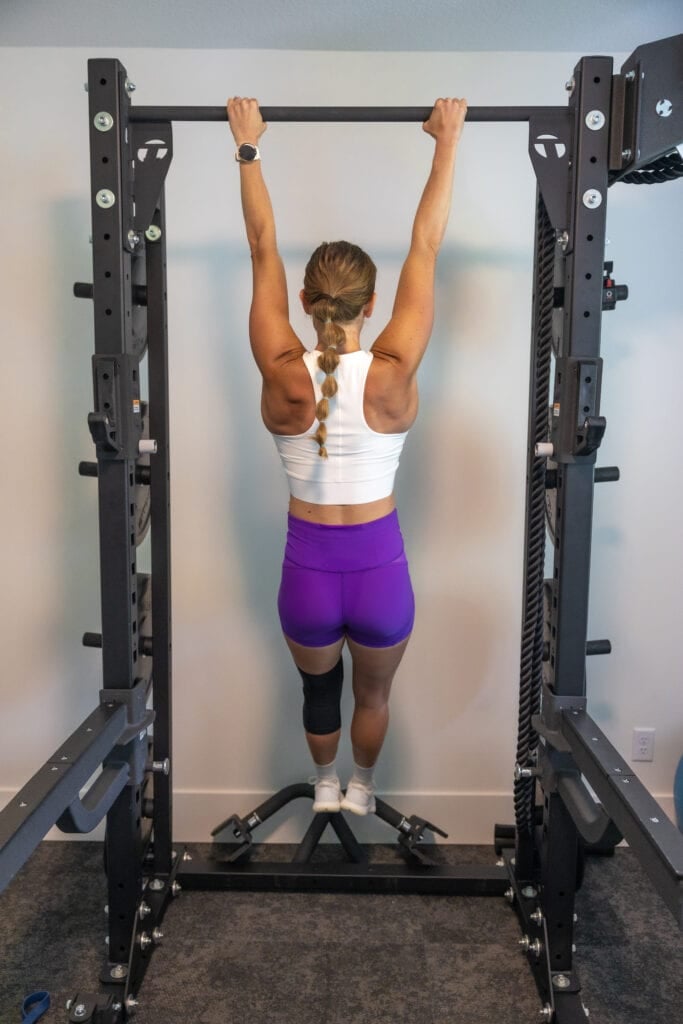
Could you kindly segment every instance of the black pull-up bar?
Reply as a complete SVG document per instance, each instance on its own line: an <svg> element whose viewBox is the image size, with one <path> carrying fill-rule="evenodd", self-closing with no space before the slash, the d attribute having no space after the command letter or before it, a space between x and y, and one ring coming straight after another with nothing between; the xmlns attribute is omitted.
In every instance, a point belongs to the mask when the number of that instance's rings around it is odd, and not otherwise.
<svg viewBox="0 0 683 1024"><path fill-rule="evenodd" d="M433 107L266 107L260 108L264 121L269 122L423 122L429 118ZM206 107L182 106L167 107L131 106L129 113L130 122L207 121L227 121L226 106ZM566 113L567 107L469 107L465 120L472 122L520 122L529 121L537 115Z"/></svg>

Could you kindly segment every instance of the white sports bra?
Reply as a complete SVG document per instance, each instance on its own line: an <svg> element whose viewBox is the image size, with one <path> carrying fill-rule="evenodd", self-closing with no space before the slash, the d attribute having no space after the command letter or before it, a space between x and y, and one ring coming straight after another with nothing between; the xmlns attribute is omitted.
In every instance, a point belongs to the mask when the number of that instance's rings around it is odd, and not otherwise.
<svg viewBox="0 0 683 1024"><path fill-rule="evenodd" d="M335 374L338 385L337 394L329 400L330 410L326 423L328 459L320 458L318 444L312 439L317 427L316 419L309 430L299 435L272 435L284 466L292 496L314 504L362 504L392 495L395 476L407 432L386 434L372 430L366 422L363 409L365 383L373 355L370 351L360 350L341 355ZM322 396L321 386L326 374L316 365L321 352L314 350L304 354L303 359L312 379L316 404Z"/></svg>

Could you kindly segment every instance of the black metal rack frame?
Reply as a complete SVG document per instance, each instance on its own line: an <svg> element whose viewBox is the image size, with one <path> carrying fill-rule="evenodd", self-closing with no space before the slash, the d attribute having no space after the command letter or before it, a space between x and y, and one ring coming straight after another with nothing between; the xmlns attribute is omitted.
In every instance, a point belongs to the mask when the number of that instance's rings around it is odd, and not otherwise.
<svg viewBox="0 0 683 1024"><path fill-rule="evenodd" d="M127 71L115 58L88 61L94 283L75 285L75 294L93 299L95 342L93 361L94 412L88 418L98 461L80 465L81 475L97 477L99 501L102 634L85 634L84 643L102 648L103 680L99 705L0 814L0 888L6 886L52 825L85 833L107 816L105 847L109 895L108 955L97 991L80 991L69 1004L69 1021L118 1024L132 1017L150 954L161 939L160 925L168 902L181 888L201 888L505 894L519 914L525 950L538 987L544 1019L566 1024L586 1020L573 953L574 902L586 849L610 851L624 835L678 922L683 928L683 838L587 713L585 656L609 651L609 641L586 641L594 482L619 478L617 469L595 470L596 456L606 425L600 413L600 315L627 295L603 262L608 186L617 181L669 180L683 172L675 147L683 141L683 34L639 47L615 75L611 57L584 57L573 70L567 107L472 107L468 121L529 121L529 154L538 181L527 476L526 553L517 762L515 768L515 826L495 827L496 866L434 864L419 846L426 830L438 828L378 801L378 815L397 831L405 866L370 864L342 815L316 815L291 864L249 862L253 829L288 801L313 795L310 785L289 786L243 818L234 815L213 831L233 830L227 858L205 861L193 849L174 850L172 842L170 496L164 180L172 158L172 120L226 120L224 107L133 107ZM429 108L263 107L268 121L424 121ZM315 846L330 823L349 861L336 865L310 863ZM137 572L136 552L151 523L151 575ZM553 577L543 579L546 524L555 549ZM140 394L140 363L148 358L149 395ZM84 797L78 795L100 764L103 769Z"/></svg>

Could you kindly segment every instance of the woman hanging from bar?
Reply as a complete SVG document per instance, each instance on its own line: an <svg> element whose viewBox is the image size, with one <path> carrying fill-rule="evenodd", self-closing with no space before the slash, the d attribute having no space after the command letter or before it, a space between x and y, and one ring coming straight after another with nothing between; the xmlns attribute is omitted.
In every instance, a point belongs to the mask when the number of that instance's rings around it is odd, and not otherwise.
<svg viewBox="0 0 683 1024"><path fill-rule="evenodd" d="M374 768L387 731L389 691L413 627L414 599L393 496L393 483L403 443L418 410L416 373L432 331L435 265L449 215L456 152L466 113L465 100L439 98L423 128L435 141L432 167L415 216L409 253L402 268L391 318L368 352L360 348L360 332L374 307L376 268L367 253L345 241L320 244L307 263L300 299L316 333L317 346L309 353L290 325L285 271L277 247L273 212L262 172L258 142L266 128L256 100L236 97L227 102L228 115L240 166L242 204L253 267L253 295L249 325L252 350L263 379L261 413L280 454L290 487L288 530L278 605L284 636L303 681L305 734L316 769L314 812L348 810L361 815L375 812ZM334 767L341 729L340 704L343 674L342 649L346 642L352 659L355 707L350 727L355 769L344 793Z"/></svg>

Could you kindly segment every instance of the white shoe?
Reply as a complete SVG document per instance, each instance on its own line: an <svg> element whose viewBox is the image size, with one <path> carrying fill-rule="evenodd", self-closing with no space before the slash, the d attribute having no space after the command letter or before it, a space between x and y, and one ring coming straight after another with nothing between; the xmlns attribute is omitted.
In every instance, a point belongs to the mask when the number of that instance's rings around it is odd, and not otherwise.
<svg viewBox="0 0 683 1024"><path fill-rule="evenodd" d="M309 781L315 786L315 795L312 809L316 813L324 812L333 813L340 811L341 801L341 788L339 778L335 776L331 778L318 780L315 776Z"/></svg>
<svg viewBox="0 0 683 1024"><path fill-rule="evenodd" d="M349 782L344 796L341 802L341 809L349 811L358 815L364 815L375 813L376 809L376 803L374 795L375 789L374 784L367 785L353 778Z"/></svg>

